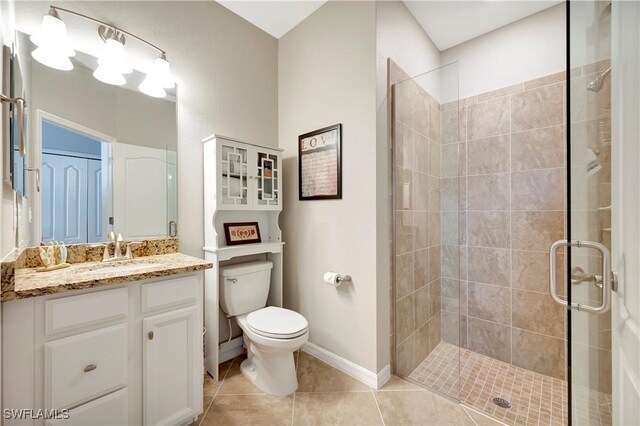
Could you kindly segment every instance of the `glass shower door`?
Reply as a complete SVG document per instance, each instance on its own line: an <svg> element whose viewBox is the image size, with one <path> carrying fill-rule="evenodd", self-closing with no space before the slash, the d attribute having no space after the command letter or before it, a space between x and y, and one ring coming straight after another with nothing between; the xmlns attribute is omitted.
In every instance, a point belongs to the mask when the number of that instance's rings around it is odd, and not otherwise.
<svg viewBox="0 0 640 426"><path fill-rule="evenodd" d="M566 304L568 318L567 341L569 419L571 424L588 425L608 425L612 424L611 409L611 292L616 284L611 269L611 77L611 3L607 1L572 1L567 3L567 19L569 35L568 56L569 80L567 86L567 176L568 180L567 203L567 240L556 242L552 248L552 261L561 259L554 252L566 254L567 273L564 286L556 282L551 273L551 292L557 302Z"/></svg>
<svg viewBox="0 0 640 426"><path fill-rule="evenodd" d="M455 399L459 397L461 332L466 324L460 316L461 277L460 216L461 199L460 194L463 147L459 134L458 75L458 64L448 65L410 79L399 66L390 61L389 75L392 89L391 118L393 157L392 164L393 212L394 227L392 261L394 272L392 299L394 316L393 339L394 372Z"/></svg>

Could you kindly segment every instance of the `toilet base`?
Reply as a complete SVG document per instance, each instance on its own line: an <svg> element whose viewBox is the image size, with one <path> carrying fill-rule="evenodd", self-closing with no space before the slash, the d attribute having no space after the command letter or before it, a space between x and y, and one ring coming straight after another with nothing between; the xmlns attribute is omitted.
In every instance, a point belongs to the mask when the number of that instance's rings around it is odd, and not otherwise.
<svg viewBox="0 0 640 426"><path fill-rule="evenodd" d="M247 343L248 358L242 362L240 367L243 375L257 387L264 392L271 395L283 397L294 393L298 387L293 352L288 350L275 350L272 348L262 348L250 341L245 337L245 343Z"/></svg>

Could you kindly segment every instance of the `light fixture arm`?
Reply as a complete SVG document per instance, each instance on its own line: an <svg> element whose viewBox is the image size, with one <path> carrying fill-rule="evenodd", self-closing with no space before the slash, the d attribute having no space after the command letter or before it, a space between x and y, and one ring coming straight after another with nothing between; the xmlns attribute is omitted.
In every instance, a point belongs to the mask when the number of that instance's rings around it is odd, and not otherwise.
<svg viewBox="0 0 640 426"><path fill-rule="evenodd" d="M82 17L98 24L105 29L101 34L99 26L99 33L101 37L108 37L108 29L112 29L116 38L118 38L118 34L124 34L137 40L151 47L161 53L161 57L166 57L166 52L155 45L127 31L121 29L112 24L107 23L83 14L67 9L56 6L50 5L50 14L58 18L58 11L63 12ZM52 11L55 13L51 13Z"/></svg>

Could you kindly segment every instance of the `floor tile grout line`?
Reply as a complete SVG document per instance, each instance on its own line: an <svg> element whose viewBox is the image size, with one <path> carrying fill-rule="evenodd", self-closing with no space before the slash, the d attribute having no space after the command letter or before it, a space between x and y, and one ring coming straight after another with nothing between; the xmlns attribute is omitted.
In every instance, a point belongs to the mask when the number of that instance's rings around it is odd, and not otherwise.
<svg viewBox="0 0 640 426"><path fill-rule="evenodd" d="M218 395L223 383L236 360L237 357L234 357L231 363L225 372L225 373L221 380L218 381L219 385L216 390L208 406L206 411L203 410L203 416L201 420L197 426L201 426L211 407L215 399ZM205 368L205 373L208 374L206 370ZM218 364L218 368L219 370L219 366Z"/></svg>
<svg viewBox="0 0 640 426"><path fill-rule="evenodd" d="M375 403L383 426L385 426L384 418L381 411L380 407L375 394L375 390L371 388L371 392Z"/></svg>

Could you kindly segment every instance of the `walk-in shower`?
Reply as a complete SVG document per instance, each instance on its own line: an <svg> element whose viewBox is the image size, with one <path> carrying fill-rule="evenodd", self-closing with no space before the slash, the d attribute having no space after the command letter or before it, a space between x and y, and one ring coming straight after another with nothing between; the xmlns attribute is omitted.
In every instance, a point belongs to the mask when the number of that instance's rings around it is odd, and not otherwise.
<svg viewBox="0 0 640 426"><path fill-rule="evenodd" d="M611 211L610 61L607 40L597 39L608 32L595 17L607 18L605 2L582 2L574 19L589 36L579 39L585 46L572 46L571 72L565 70L459 98L459 66L455 63L412 78L393 62L389 63L393 159L393 314L392 341L395 372L509 424L611 424L611 337L610 314L569 313L550 296L549 248L555 241L570 238L594 241L610 247ZM603 294L594 277L602 274L600 256L583 248L573 248L558 255L554 273L561 298L596 304Z"/></svg>

